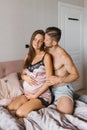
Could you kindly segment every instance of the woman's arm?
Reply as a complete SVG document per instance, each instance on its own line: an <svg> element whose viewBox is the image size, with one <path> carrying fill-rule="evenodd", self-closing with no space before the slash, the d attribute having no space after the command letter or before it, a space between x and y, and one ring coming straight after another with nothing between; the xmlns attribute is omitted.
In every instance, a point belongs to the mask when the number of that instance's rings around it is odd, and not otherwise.
<svg viewBox="0 0 87 130"><path fill-rule="evenodd" d="M27 75L26 69L23 69L22 74L21 72L21 76L22 80L26 81L29 85L33 85L37 84L37 81L33 78L35 77L28 75L30 74ZM27 54L24 59L24 65L28 57L28 54Z"/></svg>

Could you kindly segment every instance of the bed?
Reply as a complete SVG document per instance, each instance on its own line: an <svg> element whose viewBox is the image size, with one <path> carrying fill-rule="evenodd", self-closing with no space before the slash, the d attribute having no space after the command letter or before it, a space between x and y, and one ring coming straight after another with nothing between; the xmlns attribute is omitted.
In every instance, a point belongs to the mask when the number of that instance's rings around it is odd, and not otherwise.
<svg viewBox="0 0 87 130"><path fill-rule="evenodd" d="M87 130L87 96L85 95L80 95L76 94L74 95L75 101L74 111L73 115L65 114L60 114L56 109L56 103L51 104L51 105L46 108L42 108L42 109L36 111L32 111L32 112L28 114L27 118L19 118L15 116L15 111L9 111L6 109L6 105L14 98L19 95L23 92L22 87L22 83L20 79L20 73L23 67L23 62L22 60L18 60L16 61L0 62L0 130Z"/></svg>

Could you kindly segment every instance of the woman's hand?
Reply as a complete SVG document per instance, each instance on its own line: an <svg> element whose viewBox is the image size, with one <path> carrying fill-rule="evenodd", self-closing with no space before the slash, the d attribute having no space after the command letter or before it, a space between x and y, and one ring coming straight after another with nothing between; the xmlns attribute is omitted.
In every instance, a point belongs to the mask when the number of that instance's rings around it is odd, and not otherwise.
<svg viewBox="0 0 87 130"><path fill-rule="evenodd" d="M32 86L32 85L36 85L37 83L37 82L34 78L33 76L26 75L25 80L28 84Z"/></svg>
<svg viewBox="0 0 87 130"><path fill-rule="evenodd" d="M28 84L32 86L32 85L36 85L37 83L37 82L34 77L35 76L32 76L28 74L27 73L27 69L24 69L22 72L21 76L23 80L25 80Z"/></svg>
<svg viewBox="0 0 87 130"><path fill-rule="evenodd" d="M27 93L26 91L25 95L27 99L32 99L36 98L36 95L31 93Z"/></svg>

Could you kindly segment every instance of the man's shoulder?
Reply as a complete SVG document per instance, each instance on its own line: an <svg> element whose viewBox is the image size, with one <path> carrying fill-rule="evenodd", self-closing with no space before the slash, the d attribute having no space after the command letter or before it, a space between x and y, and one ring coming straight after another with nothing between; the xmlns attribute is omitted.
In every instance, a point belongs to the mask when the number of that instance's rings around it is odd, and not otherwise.
<svg viewBox="0 0 87 130"><path fill-rule="evenodd" d="M67 55L68 54L65 49L59 46L59 47L56 48L55 52L61 55Z"/></svg>
<svg viewBox="0 0 87 130"><path fill-rule="evenodd" d="M66 58L71 59L71 56L70 55L64 48L60 47L57 49L57 53L58 51L60 53L60 57L66 59Z"/></svg>

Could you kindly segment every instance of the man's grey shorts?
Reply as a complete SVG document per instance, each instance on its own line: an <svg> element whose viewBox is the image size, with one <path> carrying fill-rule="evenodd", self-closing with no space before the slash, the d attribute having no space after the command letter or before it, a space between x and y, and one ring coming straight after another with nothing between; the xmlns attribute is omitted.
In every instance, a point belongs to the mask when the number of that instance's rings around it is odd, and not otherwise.
<svg viewBox="0 0 87 130"><path fill-rule="evenodd" d="M73 92L72 84L66 84L68 85L57 87L58 86L52 87L52 91L55 98L55 101L59 99L60 97L65 96L69 97L73 102L73 96L74 90Z"/></svg>

